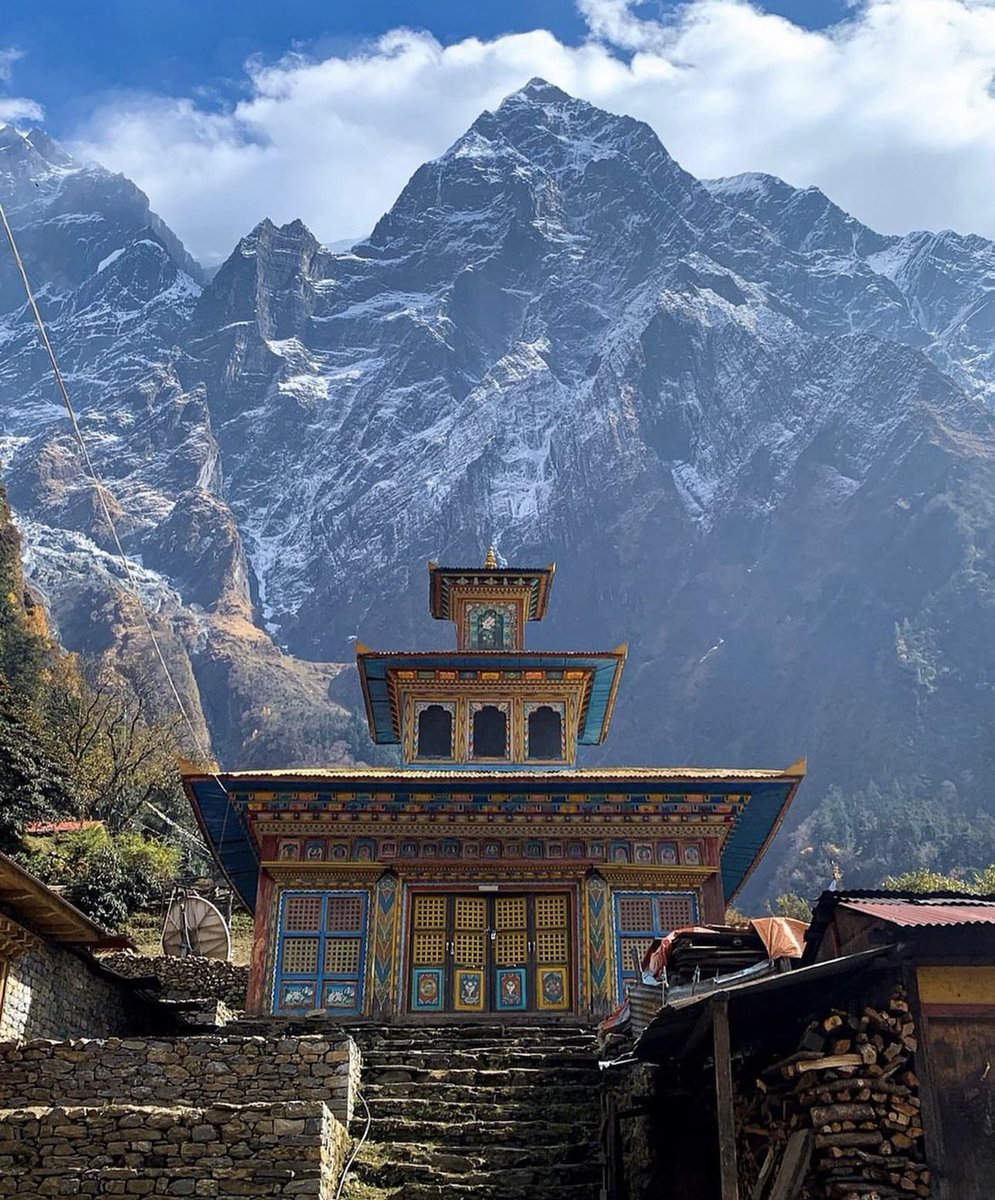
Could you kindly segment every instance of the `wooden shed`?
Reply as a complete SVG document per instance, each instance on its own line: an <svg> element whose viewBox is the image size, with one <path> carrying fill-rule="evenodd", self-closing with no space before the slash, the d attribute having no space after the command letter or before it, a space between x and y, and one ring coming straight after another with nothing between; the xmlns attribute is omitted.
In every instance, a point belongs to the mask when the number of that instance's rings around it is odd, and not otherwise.
<svg viewBox="0 0 995 1200"><path fill-rule="evenodd" d="M673 1200L892 1200L904 1197L944 1200L990 1200L995 1164L995 898L962 895L918 896L883 893L825 893L817 904L802 965L792 971L665 1006L635 1045L635 1063L610 1070L608 1128L611 1200L638 1200L661 1195Z"/></svg>

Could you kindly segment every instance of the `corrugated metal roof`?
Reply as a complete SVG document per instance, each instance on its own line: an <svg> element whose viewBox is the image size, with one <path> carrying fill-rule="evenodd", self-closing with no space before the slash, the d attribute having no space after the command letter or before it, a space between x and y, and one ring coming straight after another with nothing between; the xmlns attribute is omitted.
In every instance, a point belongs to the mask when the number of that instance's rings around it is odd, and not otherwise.
<svg viewBox="0 0 995 1200"><path fill-rule="evenodd" d="M984 924L995 925L995 902L977 898L965 899L943 898L938 897L919 900L901 898L893 900L848 900L840 902L840 907L902 927L921 927Z"/></svg>
<svg viewBox="0 0 995 1200"><path fill-rule="evenodd" d="M710 992L679 1000L662 1008L637 1041L633 1053L637 1059L662 1062L669 1057L680 1056L688 1049L693 1031L699 1027L702 1011L720 996L728 997L734 1042L751 1031L775 1029L779 1021L774 1009L783 1001L794 1012L802 1011L812 995L825 997L830 984L854 975L871 966L890 952L891 947L883 946L813 965L798 967L790 971L745 981Z"/></svg>
<svg viewBox="0 0 995 1200"><path fill-rule="evenodd" d="M743 769L690 767L686 766L670 767L549 768L541 770L469 770L461 763L451 768L426 769L411 767L345 765L320 768L291 768L223 773L224 780L285 780L336 779L364 781L399 780L409 783L440 781L452 783L455 778L509 783L519 780L532 780L573 782L624 781L695 781L720 780L728 782L742 781L796 779L804 777L804 769L795 765L786 769ZM198 771L184 771L187 778L213 778Z"/></svg>

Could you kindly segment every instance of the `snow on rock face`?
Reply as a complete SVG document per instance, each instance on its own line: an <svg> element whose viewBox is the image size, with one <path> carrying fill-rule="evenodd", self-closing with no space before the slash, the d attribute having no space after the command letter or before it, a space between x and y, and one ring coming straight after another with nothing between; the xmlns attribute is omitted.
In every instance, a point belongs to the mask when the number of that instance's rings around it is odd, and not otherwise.
<svg viewBox="0 0 995 1200"><path fill-rule="evenodd" d="M33 250L56 338L129 529L129 546L175 588L175 611L235 612L260 639L270 633L291 651L284 663L348 658L355 634L376 645L432 645L441 639L423 617L425 559L472 561L495 539L506 560L559 561L556 600L535 644L600 645L631 639L633 652L606 758L788 762L807 750L828 781L871 776L916 745L916 771L935 770L940 746L913 726L925 704L892 652L896 622L929 623L962 562L987 562L987 542L972 533L995 445L984 397L995 379L988 297L995 246L953 234L884 237L861 225L819 192L758 175L701 183L679 168L650 129L534 81L478 120L442 157L419 168L368 238L339 254L321 247L302 223L258 225L203 289L136 188L9 131L0 131L0 183L25 229L38 222ZM36 348L0 271L0 391L12 500L26 518L100 539ZM985 692L985 653L962 655L937 632L935 654L951 668L927 703L942 706L946 729ZM200 670L215 712L222 683ZM959 644L981 635L970 622L958 627Z"/></svg>

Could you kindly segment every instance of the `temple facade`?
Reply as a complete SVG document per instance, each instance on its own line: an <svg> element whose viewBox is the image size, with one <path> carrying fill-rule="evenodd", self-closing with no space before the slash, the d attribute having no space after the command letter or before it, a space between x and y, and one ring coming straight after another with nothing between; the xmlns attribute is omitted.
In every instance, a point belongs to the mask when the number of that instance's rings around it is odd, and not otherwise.
<svg viewBox="0 0 995 1200"><path fill-rule="evenodd" d="M581 747L601 744L607 735L628 649L557 653L526 650L525 628L546 614L555 568L500 568L492 551L482 568L449 568L429 563L430 615L455 626L455 649L436 652L379 652L358 644L357 663L371 736L380 745L396 746L401 765L183 776L200 824L227 878L255 916L248 1011L389 1019L602 1016L617 1003L649 940L694 922L718 922L774 835L804 774L803 760L783 771L680 768L577 767Z"/></svg>

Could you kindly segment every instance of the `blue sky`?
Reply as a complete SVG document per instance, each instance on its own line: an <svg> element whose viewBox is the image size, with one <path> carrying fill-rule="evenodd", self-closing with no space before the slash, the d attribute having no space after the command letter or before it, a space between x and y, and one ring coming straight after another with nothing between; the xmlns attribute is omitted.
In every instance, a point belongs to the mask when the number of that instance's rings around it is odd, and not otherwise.
<svg viewBox="0 0 995 1200"><path fill-rule="evenodd" d="M226 104L244 92L243 63L254 54L274 61L296 47L312 54L347 53L394 28L406 26L429 31L444 45L472 37L485 39L545 27L566 44L576 45L587 37L587 25L572 0L5 0L0 33L3 43L24 52L15 72L18 91L34 98L45 108L49 130L57 136L74 129L88 113L116 91L151 91L176 95L196 94L206 106ZM823 28L844 16L843 0L778 0L763 6L809 28ZM642 4L641 11L655 16L675 7L670 3Z"/></svg>
<svg viewBox="0 0 995 1200"><path fill-rule="evenodd" d="M92 158L138 182L159 212L204 263L218 262L264 216L281 223L299 217L326 243L367 234L418 166L444 152L478 115L537 74L595 105L648 122L681 165L703 178L753 171L769 172L799 187L814 185L866 223L884 232L951 228L995 236L995 0L686 0L681 4L625 0L229 0L5 0L0 7L0 120L43 125L78 155Z"/></svg>

